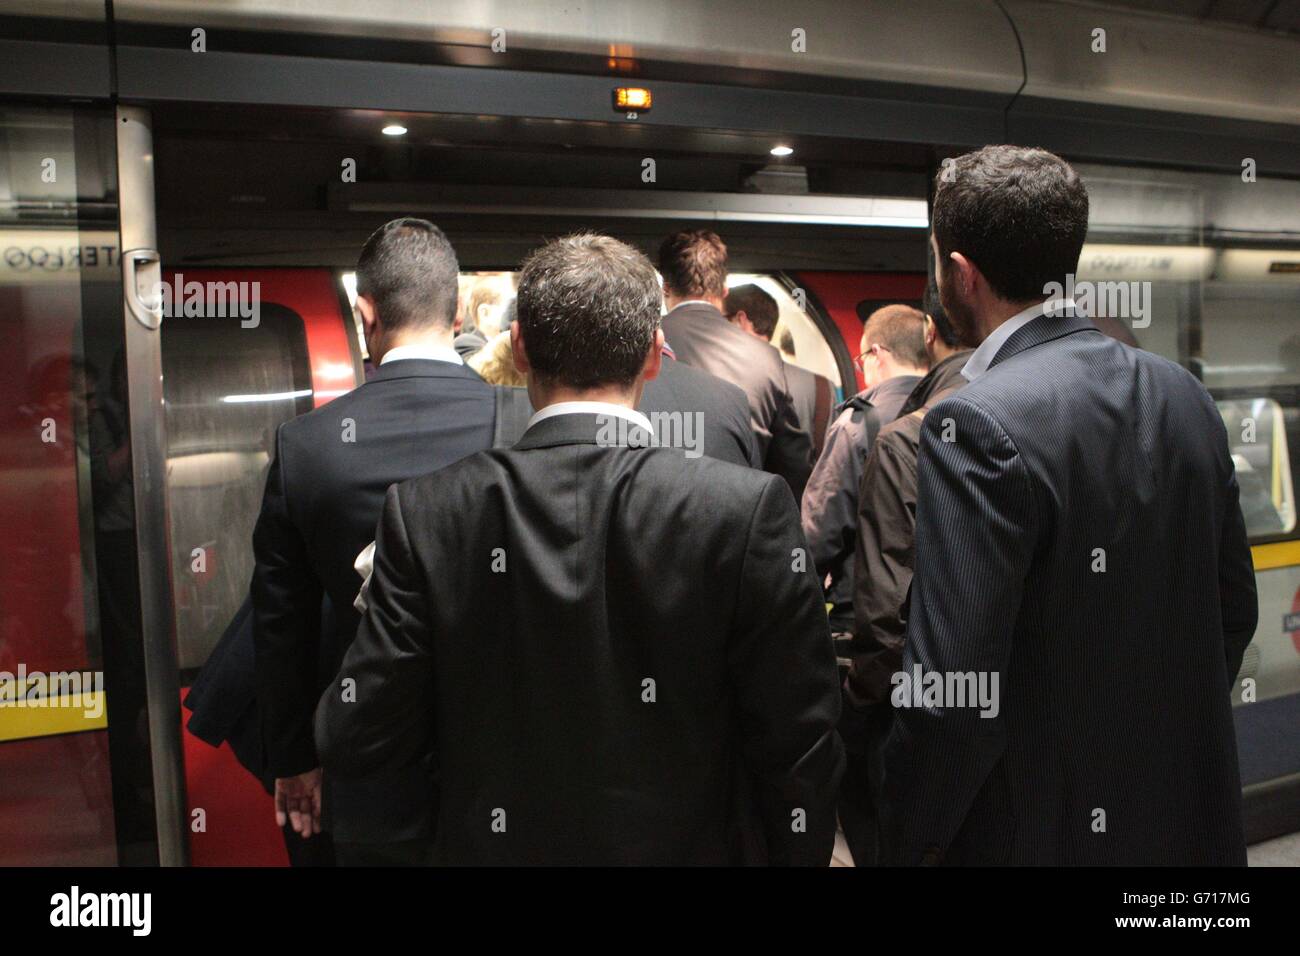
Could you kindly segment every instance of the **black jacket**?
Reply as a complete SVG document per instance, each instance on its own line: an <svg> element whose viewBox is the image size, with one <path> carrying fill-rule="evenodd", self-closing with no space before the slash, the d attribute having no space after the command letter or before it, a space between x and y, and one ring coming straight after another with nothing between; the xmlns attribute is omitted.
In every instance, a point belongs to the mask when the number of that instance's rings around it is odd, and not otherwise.
<svg viewBox="0 0 1300 956"><path fill-rule="evenodd" d="M638 409L650 419L664 444L680 447L695 457L707 456L747 467L759 467L757 450L749 422L745 395L738 387L664 355L659 376L646 383ZM498 386L500 402L495 447L511 447L521 438L534 411L524 387ZM675 442L676 437L690 441ZM683 416L692 416L688 423Z"/></svg>
<svg viewBox="0 0 1300 956"><path fill-rule="evenodd" d="M258 701L262 714L268 771L274 777L294 776L318 765L310 724L315 704L356 631L359 616L352 605L361 582L353 561L372 540L388 486L435 470L491 445L494 410L493 389L468 368L446 362L407 358L378 366L369 381L317 410L282 424L277 432L276 451L254 535L255 568L252 586ZM387 809L426 805L430 781L410 771L400 778L357 782L334 792L332 822L337 839L362 841L403 839L417 835L391 825L403 813ZM331 631L322 637L321 595L328 594L336 618ZM322 639L334 645L321 654Z"/></svg>
<svg viewBox="0 0 1300 956"><path fill-rule="evenodd" d="M705 458L692 461L671 449L601 446L602 423L596 415L563 415L534 424L514 448L484 453L390 491L381 521L366 614L339 677L356 681L356 703L343 703L333 687L322 696L315 727L327 774L364 774L405 765L433 747L440 781L436 858L443 863L723 864L747 859L742 795L752 789L766 851L774 863L827 864L835 832L834 797L843 756L834 728L840 707L835 664L818 584L811 571L791 572L791 554L802 542L795 505L784 482L760 472Z"/></svg>
<svg viewBox="0 0 1300 956"><path fill-rule="evenodd" d="M887 860L1036 864L1245 864L1241 793L1229 692L1257 620L1255 581L1224 424L1208 392L1189 372L1164 358L1109 340L1082 317L1035 318L1010 336L985 373L931 409L924 419L919 459L916 555L902 672L920 668L923 692L950 681L950 695L937 706L897 706L885 757L885 855ZM997 678L996 717L957 703L958 677L962 688Z"/></svg>
<svg viewBox="0 0 1300 956"><path fill-rule="evenodd" d="M865 465L856 495L856 526L852 600L855 623L848 680L852 702L857 708L888 712L892 675L900 668L906 627L906 605L913 572L916 499L916 466L922 422L930 407L967 383L960 371L972 353L964 349L938 362L911 390L894 420L881 429Z"/></svg>
<svg viewBox="0 0 1300 956"><path fill-rule="evenodd" d="M910 392L921 379L916 375L901 375L892 377L852 397L837 408L835 417L827 433L825 447L813 470L802 499L801 508L802 526L819 576L830 579L826 594L837 631L851 629L853 614L853 564L857 527L857 500L864 466L882 427L893 421Z"/></svg>
<svg viewBox="0 0 1300 956"><path fill-rule="evenodd" d="M776 348L731 323L713 306L703 303L690 303L675 308L664 317L662 327L666 341L680 361L739 386L748 398L752 428L763 468L786 479L798 503L813 465L811 435L800 426L786 376L786 365Z"/></svg>

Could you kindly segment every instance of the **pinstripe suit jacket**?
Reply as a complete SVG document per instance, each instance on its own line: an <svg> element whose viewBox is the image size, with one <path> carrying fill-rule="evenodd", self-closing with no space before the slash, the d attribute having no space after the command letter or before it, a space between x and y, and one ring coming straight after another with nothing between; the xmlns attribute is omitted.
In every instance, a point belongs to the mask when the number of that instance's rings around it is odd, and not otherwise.
<svg viewBox="0 0 1300 956"><path fill-rule="evenodd" d="M925 417L918 467L916 553L903 672L931 683L938 674L952 690L934 706L896 706L927 701L910 687L895 686L896 718L886 750L884 829L887 859L893 862L1060 864L1245 864L1239 778L1229 692L1257 619L1254 575L1223 421L1205 388L1181 366L1107 338L1081 316L1038 317L1009 337L985 373ZM959 703L957 674L998 681L996 717Z"/></svg>

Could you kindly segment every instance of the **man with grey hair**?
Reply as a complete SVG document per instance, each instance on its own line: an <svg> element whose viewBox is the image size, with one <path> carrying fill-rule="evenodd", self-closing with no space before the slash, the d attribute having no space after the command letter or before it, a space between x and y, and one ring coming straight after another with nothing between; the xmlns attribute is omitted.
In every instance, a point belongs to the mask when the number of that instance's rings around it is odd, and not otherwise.
<svg viewBox="0 0 1300 956"><path fill-rule="evenodd" d="M728 864L746 862L824 865L830 860L842 749L834 728L840 711L836 667L817 579L791 555L803 548L798 512L786 482L766 473L654 445L649 421L635 410L645 382L660 370L659 292L653 267L641 253L607 236L584 234L552 241L522 264L512 345L536 412L520 441L390 489L379 527L367 612L336 682L320 699L315 730L327 773L364 775L405 765L432 750L438 777L435 860L446 864Z"/></svg>

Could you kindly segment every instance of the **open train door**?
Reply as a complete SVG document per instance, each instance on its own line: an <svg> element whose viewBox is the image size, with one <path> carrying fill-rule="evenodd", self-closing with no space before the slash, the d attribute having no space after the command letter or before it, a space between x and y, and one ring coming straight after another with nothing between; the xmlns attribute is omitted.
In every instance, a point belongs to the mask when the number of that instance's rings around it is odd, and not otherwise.
<svg viewBox="0 0 1300 956"><path fill-rule="evenodd" d="M153 177L149 115L142 110L109 107L107 78L91 69L101 48L87 48L66 63L66 99L10 100L0 112L0 162L8 174L0 218L0 316L6 345L0 357L0 537L5 547L0 569L0 865L178 865L186 862L175 656L167 561L167 524L157 302L150 295L159 272L153 237ZM61 63L47 52L43 59L47 78Z"/></svg>

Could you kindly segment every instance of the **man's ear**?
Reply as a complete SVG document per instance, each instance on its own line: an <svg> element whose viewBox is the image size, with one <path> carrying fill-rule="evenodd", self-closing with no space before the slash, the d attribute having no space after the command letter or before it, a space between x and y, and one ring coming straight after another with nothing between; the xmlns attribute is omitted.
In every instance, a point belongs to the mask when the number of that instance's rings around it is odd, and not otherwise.
<svg viewBox="0 0 1300 956"><path fill-rule="evenodd" d="M370 297L363 295L358 295L356 301L356 307L361 316L363 329L367 337L371 336L374 332L378 318L374 303Z"/></svg>
<svg viewBox="0 0 1300 956"><path fill-rule="evenodd" d="M977 287L981 282L987 285L978 267L961 253L955 251L950 253L949 260L951 265L956 271L957 284L966 299L970 300L975 298Z"/></svg>
<svg viewBox="0 0 1300 956"><path fill-rule="evenodd" d="M516 368L521 375L527 376L531 367L527 356L523 338L521 334L519 324L515 321L510 328L510 337L511 351Z"/></svg>
<svg viewBox="0 0 1300 956"><path fill-rule="evenodd" d="M742 309L737 311L734 315L730 316L728 320L743 330L751 334L755 334L753 326L745 311Z"/></svg>
<svg viewBox="0 0 1300 956"><path fill-rule="evenodd" d="M664 336L661 330L656 330L655 335L643 366L643 381L650 381L658 377L661 370L663 357L662 352L664 345Z"/></svg>
<svg viewBox="0 0 1300 956"><path fill-rule="evenodd" d="M458 309L454 318L452 328L453 335L457 335L460 333L463 326L464 318L460 310Z"/></svg>

